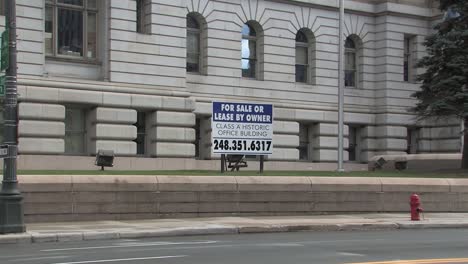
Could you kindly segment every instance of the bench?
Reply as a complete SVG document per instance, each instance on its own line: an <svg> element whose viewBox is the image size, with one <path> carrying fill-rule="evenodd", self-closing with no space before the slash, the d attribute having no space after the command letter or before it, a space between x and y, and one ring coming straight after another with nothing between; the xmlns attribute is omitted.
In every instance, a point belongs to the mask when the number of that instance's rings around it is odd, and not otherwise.
<svg viewBox="0 0 468 264"><path fill-rule="evenodd" d="M231 171L235 171L233 170L239 171L240 168L248 167L247 163L244 158L244 155L228 155L230 154L226 155L226 162L227 166L226 167L231 169Z"/></svg>

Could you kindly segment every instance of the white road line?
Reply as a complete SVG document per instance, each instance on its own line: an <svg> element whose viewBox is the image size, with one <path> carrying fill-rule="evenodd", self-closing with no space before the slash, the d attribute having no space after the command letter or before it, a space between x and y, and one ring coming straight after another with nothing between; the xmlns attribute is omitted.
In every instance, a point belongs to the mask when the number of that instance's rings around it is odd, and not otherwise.
<svg viewBox="0 0 468 264"><path fill-rule="evenodd" d="M336 254L343 256L357 256L362 257L367 255L362 254L347 252L339 252Z"/></svg>
<svg viewBox="0 0 468 264"><path fill-rule="evenodd" d="M41 252L67 251L78 250L100 249L116 248L137 247L159 246L174 245L188 245L209 244L213 244L218 242L216 241L198 241L194 242L164 242L142 243L131 243L123 245L102 246L90 247L85 247L65 248L49 249L41 250Z"/></svg>
<svg viewBox="0 0 468 264"><path fill-rule="evenodd" d="M177 255L173 256L168 256L148 257L137 258L117 259L98 260L82 261L72 262L52 263L53 264L76 264L95 263L115 262L130 261L142 260L157 259L177 258L182 258L187 256L185 255Z"/></svg>
<svg viewBox="0 0 468 264"><path fill-rule="evenodd" d="M304 247L304 245L303 244L295 243L254 243L256 244L252 244L252 246L267 247Z"/></svg>
<svg viewBox="0 0 468 264"><path fill-rule="evenodd" d="M69 256L46 256L44 257L25 258L22 258L10 260L13 262L19 262L32 261L36 260L53 259L63 259L71 257Z"/></svg>

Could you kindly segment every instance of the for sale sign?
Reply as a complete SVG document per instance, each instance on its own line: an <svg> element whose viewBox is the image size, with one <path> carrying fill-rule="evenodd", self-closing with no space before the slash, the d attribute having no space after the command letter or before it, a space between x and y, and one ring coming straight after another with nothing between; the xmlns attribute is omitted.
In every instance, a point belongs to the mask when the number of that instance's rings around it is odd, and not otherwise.
<svg viewBox="0 0 468 264"><path fill-rule="evenodd" d="M272 143L273 129L273 106L270 104L256 104L244 103L222 102L213 102L212 109L212 152L220 154L234 154L261 155L272 154L273 147Z"/></svg>

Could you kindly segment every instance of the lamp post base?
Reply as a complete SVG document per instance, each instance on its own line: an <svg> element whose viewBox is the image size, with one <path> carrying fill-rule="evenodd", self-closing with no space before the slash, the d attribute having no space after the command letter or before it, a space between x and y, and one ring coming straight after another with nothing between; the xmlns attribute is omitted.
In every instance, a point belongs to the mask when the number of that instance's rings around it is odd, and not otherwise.
<svg viewBox="0 0 468 264"><path fill-rule="evenodd" d="M22 203L23 197L20 195L7 195L0 193L0 234L17 233L22 233L26 231L26 228L24 224L23 213L23 208Z"/></svg>

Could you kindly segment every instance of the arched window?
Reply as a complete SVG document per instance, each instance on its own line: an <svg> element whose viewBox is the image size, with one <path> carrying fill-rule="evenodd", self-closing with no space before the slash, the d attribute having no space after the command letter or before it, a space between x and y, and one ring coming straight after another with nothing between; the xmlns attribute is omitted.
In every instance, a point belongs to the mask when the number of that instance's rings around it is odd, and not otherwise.
<svg viewBox="0 0 468 264"><path fill-rule="evenodd" d="M304 31L300 30L296 35L296 62L295 66L296 74L296 82L308 83L309 79L308 81L309 62L309 41Z"/></svg>
<svg viewBox="0 0 468 264"><path fill-rule="evenodd" d="M201 54L200 49L201 51L200 39L201 31L200 24L196 18L192 14L188 14L186 20L187 32L186 51L187 49L186 68L187 72L200 72L200 62Z"/></svg>
<svg viewBox="0 0 468 264"><path fill-rule="evenodd" d="M356 87L357 81L357 49L355 41L350 37L347 37L345 44L345 87Z"/></svg>
<svg viewBox="0 0 468 264"><path fill-rule="evenodd" d="M244 24L242 31L242 77L256 78L257 60L257 33L252 26L248 24Z"/></svg>

